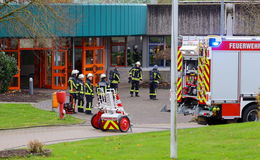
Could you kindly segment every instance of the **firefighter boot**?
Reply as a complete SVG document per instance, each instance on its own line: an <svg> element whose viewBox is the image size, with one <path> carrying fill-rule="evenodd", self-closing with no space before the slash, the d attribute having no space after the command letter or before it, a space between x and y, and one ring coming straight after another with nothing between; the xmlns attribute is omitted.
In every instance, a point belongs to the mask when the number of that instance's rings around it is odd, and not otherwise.
<svg viewBox="0 0 260 160"><path fill-rule="evenodd" d="M79 105L78 107L78 112L79 112L83 113L84 111L83 106L82 109Z"/></svg>

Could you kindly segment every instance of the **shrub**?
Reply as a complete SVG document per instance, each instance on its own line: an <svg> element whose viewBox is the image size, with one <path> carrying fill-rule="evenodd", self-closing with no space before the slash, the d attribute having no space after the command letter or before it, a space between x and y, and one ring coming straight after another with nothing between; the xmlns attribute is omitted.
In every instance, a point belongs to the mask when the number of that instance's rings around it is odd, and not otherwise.
<svg viewBox="0 0 260 160"><path fill-rule="evenodd" d="M17 62L15 58L7 55L3 52L0 52L0 93L4 93L4 92L8 91L8 88L11 82L12 78L18 71L17 66Z"/></svg>
<svg viewBox="0 0 260 160"><path fill-rule="evenodd" d="M44 148L44 144L37 140L32 140L34 141L30 141L27 145L27 150L31 153L43 153L44 151L43 146Z"/></svg>

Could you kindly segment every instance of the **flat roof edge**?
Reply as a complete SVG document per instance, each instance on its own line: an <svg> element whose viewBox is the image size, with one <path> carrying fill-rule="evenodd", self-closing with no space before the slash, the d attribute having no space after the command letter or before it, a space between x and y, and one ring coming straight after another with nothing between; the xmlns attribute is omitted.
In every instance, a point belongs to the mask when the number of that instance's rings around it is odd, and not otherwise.
<svg viewBox="0 0 260 160"><path fill-rule="evenodd" d="M179 5L220 5L221 3L221 1L179 1ZM250 2L253 4L260 4L260 1L224 1L224 3L240 4ZM173 4L169 3L166 3L162 4L147 4L147 6L170 6Z"/></svg>

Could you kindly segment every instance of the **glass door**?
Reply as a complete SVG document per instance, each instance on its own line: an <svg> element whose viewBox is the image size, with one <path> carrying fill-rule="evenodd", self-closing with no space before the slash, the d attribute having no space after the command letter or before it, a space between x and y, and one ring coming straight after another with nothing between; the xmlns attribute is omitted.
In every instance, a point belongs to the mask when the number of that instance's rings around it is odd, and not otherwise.
<svg viewBox="0 0 260 160"><path fill-rule="evenodd" d="M105 73L105 67L104 54L104 50L102 47L101 49L97 49L95 50L94 61L93 74L94 72L94 82L95 84L99 82L100 80L100 75L103 73Z"/></svg>
<svg viewBox="0 0 260 160"><path fill-rule="evenodd" d="M61 89L66 90L67 88L67 51L65 50L61 50L57 51L53 51L52 60L52 79L52 89Z"/></svg>
<svg viewBox="0 0 260 160"><path fill-rule="evenodd" d="M50 51L44 51L42 60L43 62L42 61L43 68L42 77L41 75L43 86L41 87L46 88L52 88L52 52Z"/></svg>
<svg viewBox="0 0 260 160"><path fill-rule="evenodd" d="M82 68L82 72L85 76L86 75L89 73L95 74L94 75L93 84L96 85L99 81L100 74L104 73L105 71L105 66L104 68L105 63L104 54L104 48L93 48L91 49L87 49L83 51L83 56L82 54L83 59Z"/></svg>

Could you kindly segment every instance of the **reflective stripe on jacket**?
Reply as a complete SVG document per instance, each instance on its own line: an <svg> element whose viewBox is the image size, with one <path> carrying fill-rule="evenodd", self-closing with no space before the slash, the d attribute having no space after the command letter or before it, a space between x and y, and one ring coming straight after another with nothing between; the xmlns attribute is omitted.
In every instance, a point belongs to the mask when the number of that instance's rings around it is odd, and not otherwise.
<svg viewBox="0 0 260 160"><path fill-rule="evenodd" d="M68 83L69 89L69 93L77 93L77 81L75 77L70 77Z"/></svg>
<svg viewBox="0 0 260 160"><path fill-rule="evenodd" d="M134 68L130 69L129 74L129 78L130 76L132 80L134 80L138 81L142 80L142 69L138 67L132 67Z"/></svg>
<svg viewBox="0 0 260 160"><path fill-rule="evenodd" d="M155 70L151 70L153 71L150 71L150 81L153 82L159 83L160 78L161 80L161 76L159 72L160 71Z"/></svg>
<svg viewBox="0 0 260 160"><path fill-rule="evenodd" d="M120 83L120 75L119 74L114 72L112 76L111 84L112 83L116 84Z"/></svg>
<svg viewBox="0 0 260 160"><path fill-rule="evenodd" d="M85 85L86 89L85 87L85 95L90 95L94 96L94 93L93 88L94 88L91 81L88 79L87 78Z"/></svg>
<svg viewBox="0 0 260 160"><path fill-rule="evenodd" d="M77 90L79 94L84 94L84 82L82 80L78 80L77 86Z"/></svg>

